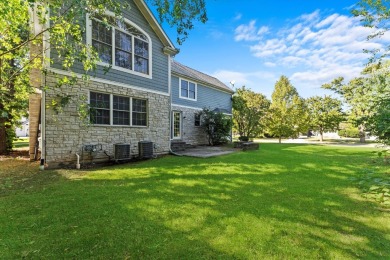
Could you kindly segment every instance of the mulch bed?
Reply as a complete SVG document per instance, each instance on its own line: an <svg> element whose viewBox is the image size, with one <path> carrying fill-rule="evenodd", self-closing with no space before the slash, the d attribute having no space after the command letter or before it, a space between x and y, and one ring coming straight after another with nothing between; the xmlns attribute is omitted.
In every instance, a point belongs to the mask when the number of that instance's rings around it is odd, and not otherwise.
<svg viewBox="0 0 390 260"><path fill-rule="evenodd" d="M7 155L0 155L0 161L7 159L14 158L16 158L24 160L28 160L30 159L29 155L29 151L27 150L13 150Z"/></svg>

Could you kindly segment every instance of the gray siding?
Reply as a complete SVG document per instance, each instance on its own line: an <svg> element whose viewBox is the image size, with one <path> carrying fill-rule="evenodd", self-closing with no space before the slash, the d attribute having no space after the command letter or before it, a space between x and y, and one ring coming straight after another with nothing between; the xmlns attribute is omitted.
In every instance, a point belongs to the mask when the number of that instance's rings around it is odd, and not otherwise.
<svg viewBox="0 0 390 260"><path fill-rule="evenodd" d="M168 57L163 52L163 44L155 33L151 26L148 23L132 0L130 0L131 10L125 10L123 14L125 18L126 18L133 22L143 29L150 37L152 41L152 79L147 78L129 73L128 73L111 68L106 74L102 66L98 66L97 70L91 73L92 76L103 79L139 87L154 91L158 91L168 93ZM81 63L74 65L74 72L82 74L83 70ZM56 63L51 66L58 69L62 69L60 63ZM53 51L51 54L54 59L56 55Z"/></svg>
<svg viewBox="0 0 390 260"><path fill-rule="evenodd" d="M183 99L179 97L180 93L179 86L179 77L175 76L172 76L172 82L171 80L172 88L172 104L204 109L202 108L208 108L213 109L218 108L225 109L231 112L232 111L232 107L231 94L212 88L203 85L198 83L197 86L197 101Z"/></svg>

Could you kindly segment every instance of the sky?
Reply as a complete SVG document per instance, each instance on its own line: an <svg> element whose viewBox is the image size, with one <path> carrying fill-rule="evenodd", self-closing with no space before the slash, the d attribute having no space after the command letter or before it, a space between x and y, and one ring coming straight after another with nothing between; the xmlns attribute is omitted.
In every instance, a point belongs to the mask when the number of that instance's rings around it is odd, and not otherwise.
<svg viewBox="0 0 390 260"><path fill-rule="evenodd" d="M332 94L327 90L322 89L321 85L341 76L348 80L357 77L368 60L369 55L363 53L363 49L381 48L390 42L390 35L386 35L379 39L372 41L367 41L367 37L370 33L370 29L361 26L359 20L351 16L351 10L358 0L279 0L275 1L255 0L206 0L208 20L205 24L196 22L194 29L190 31L189 37L181 46L176 43L176 47L180 49L180 53L176 55L175 60L185 65L215 77L231 88L230 82L235 81L233 90L244 85L254 91L263 94L270 98L276 82L283 74L288 77L301 96L305 98L317 95ZM176 38L176 31L163 24L164 29L174 43Z"/></svg>

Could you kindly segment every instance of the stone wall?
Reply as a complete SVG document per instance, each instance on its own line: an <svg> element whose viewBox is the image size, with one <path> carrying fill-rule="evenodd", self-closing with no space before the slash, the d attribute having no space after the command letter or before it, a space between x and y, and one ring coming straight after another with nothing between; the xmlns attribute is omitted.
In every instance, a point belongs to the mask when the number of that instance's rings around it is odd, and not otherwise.
<svg viewBox="0 0 390 260"><path fill-rule="evenodd" d="M71 87L52 88L46 92L46 105L51 104L53 100L58 101L57 95L59 94L72 96L71 102L63 108L63 110L57 113L51 108L46 108L46 162L50 167L65 166L76 162L76 153L83 155L80 161L86 163L90 162L105 161L109 159L108 155L113 156L113 144L118 143L130 143L132 156L138 156L138 141L152 141L155 145L155 154L161 154L169 152L169 111L170 101L169 96L108 84L90 81L86 83L80 80ZM89 91L93 91L110 94L146 99L148 100L148 127L86 125L79 117L78 109L81 104L86 104L88 99ZM54 86L57 81L54 74L49 74L46 79L48 86ZM86 145L96 145L98 151L91 153L82 148Z"/></svg>
<svg viewBox="0 0 390 260"><path fill-rule="evenodd" d="M197 145L201 145L208 144L207 136L203 130L203 128L199 126L195 126L195 114L201 111L201 109L197 109L184 107L180 106L176 106L172 105L172 111L180 111L182 114L182 138L179 140L185 142L188 144Z"/></svg>

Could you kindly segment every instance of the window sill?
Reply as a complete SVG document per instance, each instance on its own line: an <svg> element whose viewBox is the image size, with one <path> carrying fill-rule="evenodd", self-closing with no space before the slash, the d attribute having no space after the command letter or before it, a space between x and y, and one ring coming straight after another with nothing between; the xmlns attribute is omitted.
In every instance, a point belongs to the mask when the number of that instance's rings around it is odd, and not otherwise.
<svg viewBox="0 0 390 260"><path fill-rule="evenodd" d="M192 101L197 101L196 97L195 99L193 99L180 96L178 97L181 99Z"/></svg>
<svg viewBox="0 0 390 260"><path fill-rule="evenodd" d="M96 127L109 127L120 128L118 127L123 128L149 128L149 126L137 126L121 125L114 125L98 124L92 124L89 126Z"/></svg>
<svg viewBox="0 0 390 260"><path fill-rule="evenodd" d="M108 71L112 69L116 69L115 70L131 74L146 78L151 79L152 79L152 74L153 73L147 74L142 73L127 69L117 66L102 62L98 62L97 64L104 67L109 67L109 69Z"/></svg>

